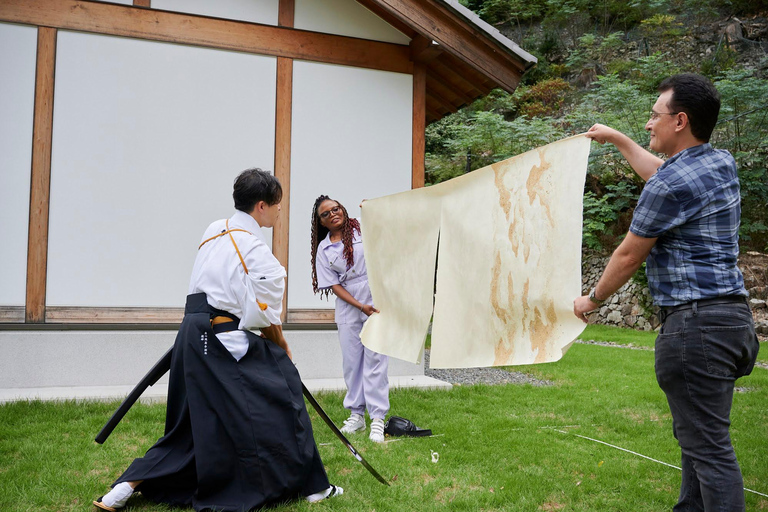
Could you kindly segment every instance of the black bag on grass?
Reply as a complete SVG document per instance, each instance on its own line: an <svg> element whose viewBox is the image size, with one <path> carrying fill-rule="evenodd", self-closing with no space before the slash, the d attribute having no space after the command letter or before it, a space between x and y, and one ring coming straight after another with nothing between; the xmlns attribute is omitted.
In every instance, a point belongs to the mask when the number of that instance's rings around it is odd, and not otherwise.
<svg viewBox="0 0 768 512"><path fill-rule="evenodd" d="M407 419L396 416L391 416L386 423L384 432L391 436L405 436L416 437L431 436L432 432L431 429L422 429L416 426L414 423Z"/></svg>

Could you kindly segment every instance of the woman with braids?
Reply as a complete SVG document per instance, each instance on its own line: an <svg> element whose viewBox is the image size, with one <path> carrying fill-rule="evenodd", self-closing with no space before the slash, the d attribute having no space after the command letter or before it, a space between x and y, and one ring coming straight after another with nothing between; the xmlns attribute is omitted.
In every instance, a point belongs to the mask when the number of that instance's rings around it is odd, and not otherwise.
<svg viewBox="0 0 768 512"><path fill-rule="evenodd" d="M363 346L360 340L360 333L364 323L371 314L380 312L372 305L372 298L368 282L359 220L349 217L343 205L325 195L321 195L315 201L312 214L311 247L312 278L313 290L328 298L331 291L336 295L335 320L337 324L343 360L343 370L347 391L343 404L351 413L340 430L345 433L353 433L366 430L365 415L366 407L371 419L370 439L375 442L384 442L384 419L389 409L388 358Z"/></svg>

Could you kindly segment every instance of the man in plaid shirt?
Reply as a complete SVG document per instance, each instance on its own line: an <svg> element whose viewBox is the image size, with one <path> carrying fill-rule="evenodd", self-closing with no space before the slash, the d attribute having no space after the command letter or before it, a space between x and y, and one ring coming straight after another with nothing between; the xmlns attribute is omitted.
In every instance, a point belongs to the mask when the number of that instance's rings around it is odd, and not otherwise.
<svg viewBox="0 0 768 512"><path fill-rule="evenodd" d="M730 413L735 380L752 371L759 347L741 273L737 266L740 213L739 183L734 158L726 151L713 149L708 142L720 110L720 95L709 80L699 75L680 73L661 82L658 97L645 128L650 134L650 150L669 156L666 162L640 147L625 134L596 123L586 135L599 143L613 143L646 182L626 237L613 254L595 289L574 301L574 314L586 322L585 314L599 307L613 293L621 287L645 261L649 287L655 304L659 306L662 327L656 341L655 366L658 383L667 397L673 419L673 431L682 451L682 485L675 511L745 511L743 480L729 435Z"/></svg>

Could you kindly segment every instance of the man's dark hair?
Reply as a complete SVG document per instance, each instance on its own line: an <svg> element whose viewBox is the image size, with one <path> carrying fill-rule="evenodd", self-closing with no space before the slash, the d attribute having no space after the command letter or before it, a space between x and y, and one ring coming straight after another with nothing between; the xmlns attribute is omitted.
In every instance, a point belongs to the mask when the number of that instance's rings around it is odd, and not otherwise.
<svg viewBox="0 0 768 512"><path fill-rule="evenodd" d="M282 188L277 178L271 174L258 168L252 168L241 172L234 182L233 196L235 208L246 213L251 213L258 202L264 201L271 206L280 202L282 198Z"/></svg>
<svg viewBox="0 0 768 512"><path fill-rule="evenodd" d="M708 143L718 118L720 107L720 94L709 79L697 74L685 73L671 76L663 81L658 88L659 93L663 93L671 89L673 92L669 107L673 112L685 112L688 117L692 133L698 140Z"/></svg>

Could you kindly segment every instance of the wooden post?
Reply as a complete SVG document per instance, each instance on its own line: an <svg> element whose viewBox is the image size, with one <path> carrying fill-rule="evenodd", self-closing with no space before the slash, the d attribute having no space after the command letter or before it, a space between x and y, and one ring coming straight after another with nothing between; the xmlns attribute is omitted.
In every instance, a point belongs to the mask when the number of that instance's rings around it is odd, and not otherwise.
<svg viewBox="0 0 768 512"><path fill-rule="evenodd" d="M38 27L38 38L34 110L31 179L27 263L27 279L25 321L29 323L45 323L48 238L53 108L57 29L52 28Z"/></svg>
<svg viewBox="0 0 768 512"><path fill-rule="evenodd" d="M425 138L426 116L426 66L422 63L415 63L413 77L413 110L412 133L412 188L414 189L423 187L425 182Z"/></svg>
<svg viewBox="0 0 768 512"><path fill-rule="evenodd" d="M272 245L273 253L280 263L288 270L289 250L290 190L291 137L293 58L277 57L276 98L275 141L275 156L274 171L282 186L283 194L281 213L273 229L273 240ZM293 27L294 21L295 5L294 0L279 0L278 26ZM288 295L287 286L288 281L286 277L286 289L283 300L282 322L287 320L287 299Z"/></svg>

